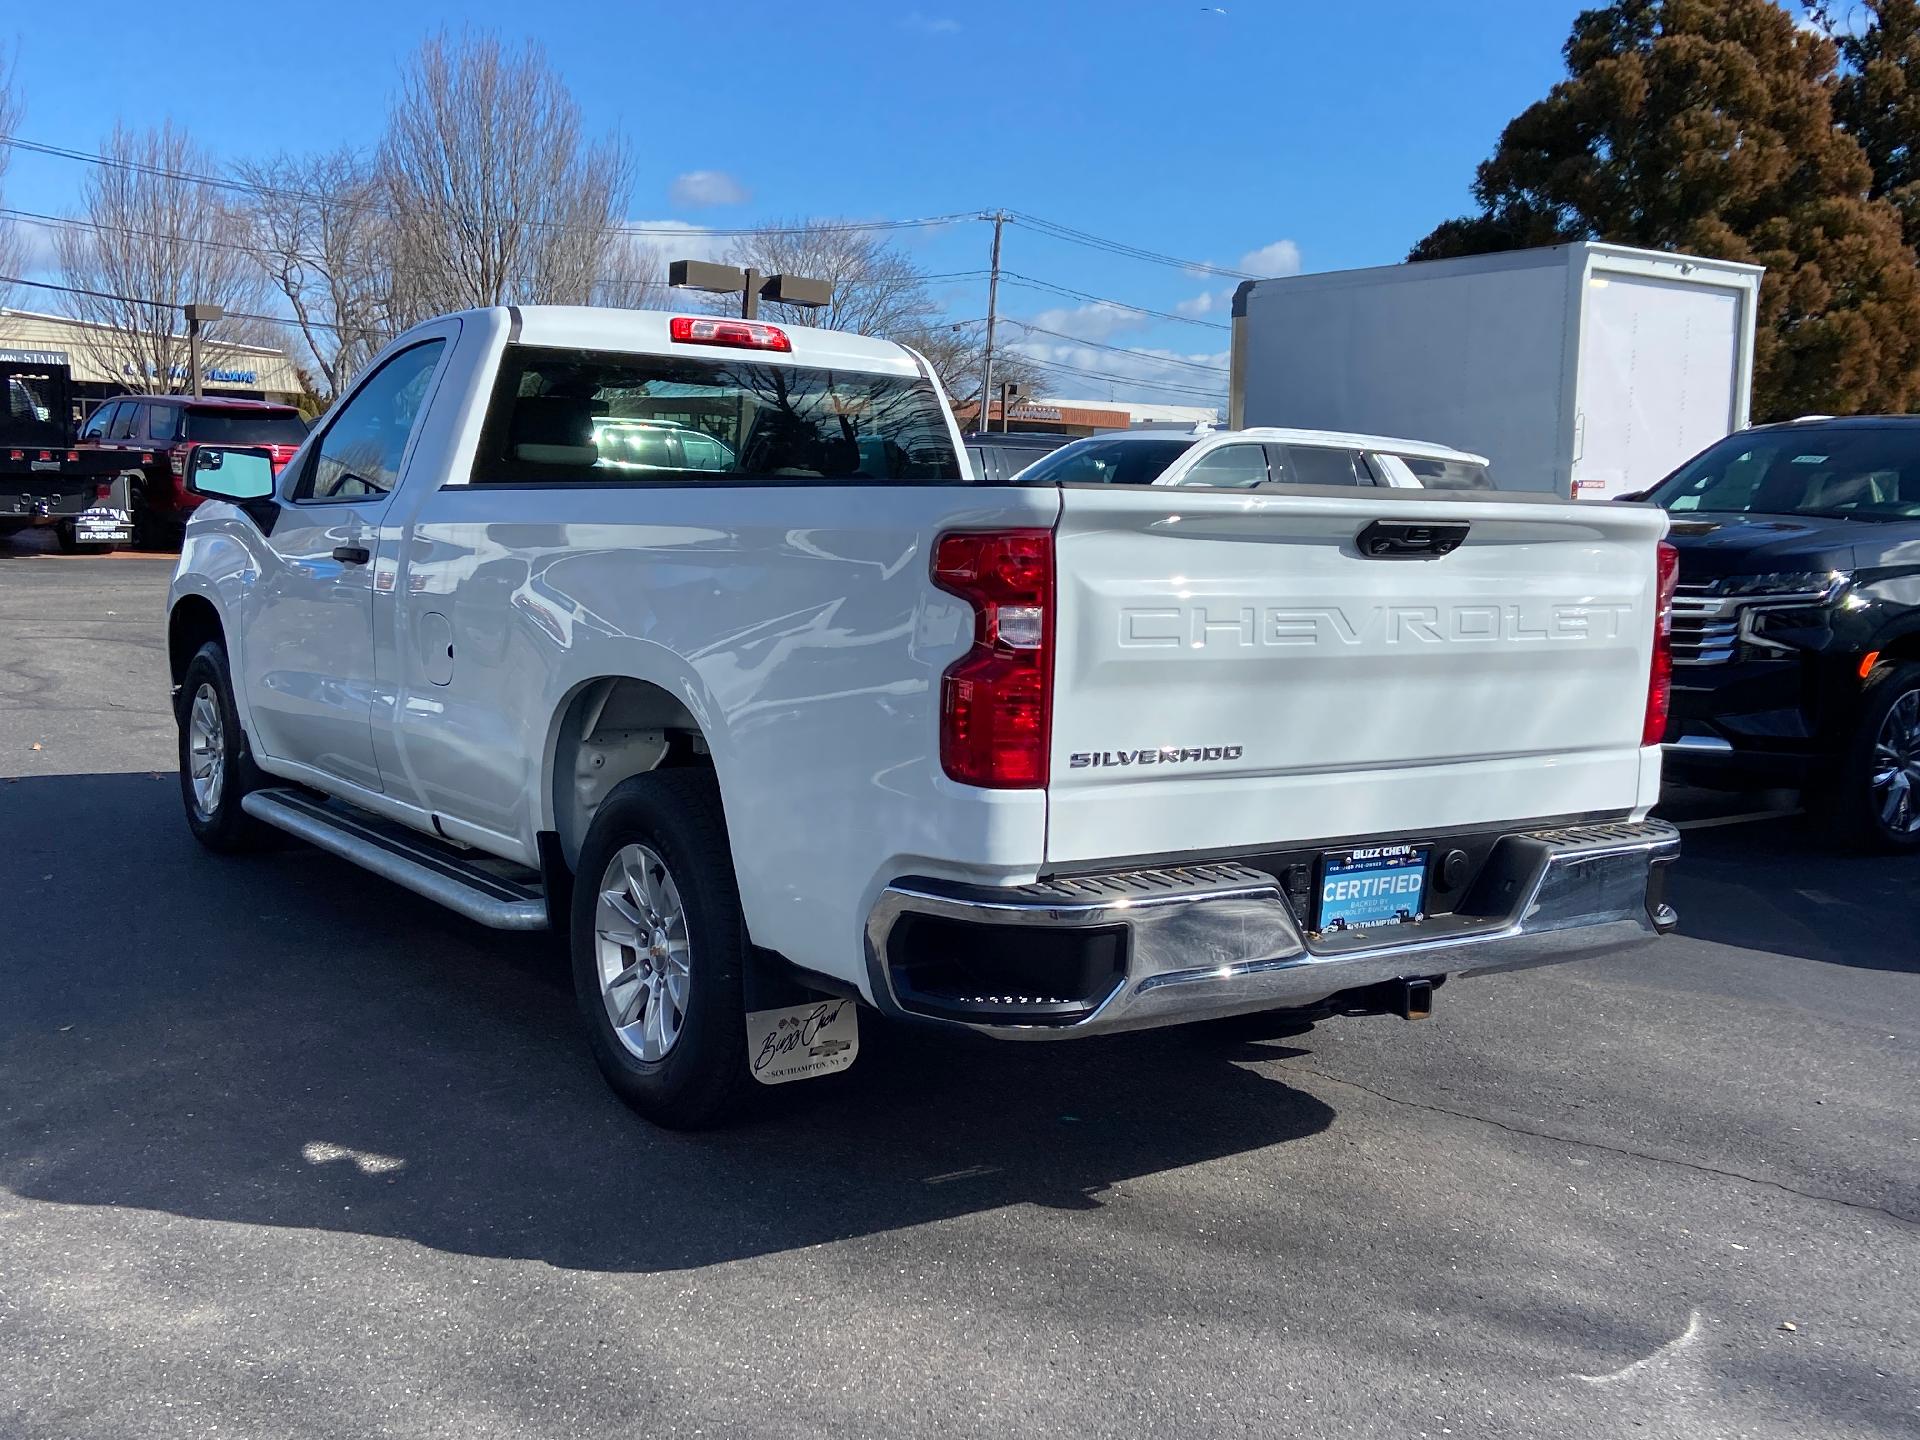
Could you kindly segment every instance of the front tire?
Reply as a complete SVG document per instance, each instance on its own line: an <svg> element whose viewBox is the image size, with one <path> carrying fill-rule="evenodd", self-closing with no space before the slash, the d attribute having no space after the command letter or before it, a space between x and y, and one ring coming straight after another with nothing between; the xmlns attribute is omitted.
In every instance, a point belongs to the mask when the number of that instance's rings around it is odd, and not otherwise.
<svg viewBox="0 0 1920 1440"><path fill-rule="evenodd" d="M1807 807L1828 839L1851 848L1894 852L1920 850L1920 664L1887 662L1876 666L1866 682L1852 733L1832 770L1805 797Z"/></svg>
<svg viewBox="0 0 1920 1440"><path fill-rule="evenodd" d="M266 830L240 807L243 796L263 784L261 773L254 766L233 698L230 673L225 649L216 641L208 641L187 666L179 697L177 714L182 795L189 827L202 845L221 854L261 848Z"/></svg>
<svg viewBox="0 0 1920 1440"><path fill-rule="evenodd" d="M715 1125L740 1108L753 1087L746 1056L744 994L747 942L718 788L710 771L678 768L633 777L615 788L600 806L581 851L573 896L570 937L576 996L593 1055L609 1085L639 1114L666 1128L697 1129Z"/></svg>

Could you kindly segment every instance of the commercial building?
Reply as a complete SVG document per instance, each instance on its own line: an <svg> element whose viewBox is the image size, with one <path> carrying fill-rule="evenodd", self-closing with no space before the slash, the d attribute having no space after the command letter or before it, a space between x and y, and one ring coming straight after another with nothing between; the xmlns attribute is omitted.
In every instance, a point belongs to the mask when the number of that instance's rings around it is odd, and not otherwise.
<svg viewBox="0 0 1920 1440"><path fill-rule="evenodd" d="M1108 401L1055 398L1017 400L1004 417L998 400L989 407L990 429L1009 429L1014 432L1045 432L1083 436L1105 431L1147 427L1188 428L1201 424L1218 424L1220 407L1159 404L1154 402ZM961 408L956 416L964 431L976 428L978 405L970 404Z"/></svg>
<svg viewBox="0 0 1920 1440"><path fill-rule="evenodd" d="M123 363L117 372L104 357L103 333L110 328L63 316L0 308L0 364L66 366L70 372L72 394L82 417L101 401L121 394L190 389L184 365L170 378L136 374L131 363ZM210 357L204 367L203 390L210 395L295 402L301 394L301 383L291 359L277 348L222 343L209 347Z"/></svg>

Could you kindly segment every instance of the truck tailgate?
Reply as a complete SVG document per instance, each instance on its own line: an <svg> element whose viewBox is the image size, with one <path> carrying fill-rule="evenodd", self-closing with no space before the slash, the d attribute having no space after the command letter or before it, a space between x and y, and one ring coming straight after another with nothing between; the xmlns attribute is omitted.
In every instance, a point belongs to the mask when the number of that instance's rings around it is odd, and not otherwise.
<svg viewBox="0 0 1920 1440"><path fill-rule="evenodd" d="M1047 852L1050 865L1291 844L1343 837L1407 836L1518 820L1645 809L1658 790L1657 752L1640 748L1655 618L1655 550L1666 516L1646 507L1559 504L1388 490L1271 492L1065 487L1056 540L1058 589ZM1447 555L1393 559L1364 556L1357 538L1371 523L1468 526L1464 540Z"/></svg>

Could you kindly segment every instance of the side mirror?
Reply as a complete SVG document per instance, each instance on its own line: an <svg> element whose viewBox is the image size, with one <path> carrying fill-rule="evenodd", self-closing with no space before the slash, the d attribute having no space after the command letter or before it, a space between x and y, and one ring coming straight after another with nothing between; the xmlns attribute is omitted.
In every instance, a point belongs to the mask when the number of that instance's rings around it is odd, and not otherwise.
<svg viewBox="0 0 1920 1440"><path fill-rule="evenodd" d="M190 452L185 480L190 493L239 504L272 498L275 480L271 454L265 448L233 448L197 445Z"/></svg>

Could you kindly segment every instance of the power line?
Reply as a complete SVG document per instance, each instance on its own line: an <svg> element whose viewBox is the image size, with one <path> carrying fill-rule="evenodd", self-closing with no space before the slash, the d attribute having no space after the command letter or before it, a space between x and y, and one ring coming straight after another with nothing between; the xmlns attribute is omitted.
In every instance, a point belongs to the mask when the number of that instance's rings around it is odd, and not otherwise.
<svg viewBox="0 0 1920 1440"><path fill-rule="evenodd" d="M171 312L179 310L181 305L175 303L122 295L110 292L4 275L0 275L0 286L21 286ZM292 329L302 323L295 318L226 310L224 318L259 322ZM315 320L306 322L314 328L342 333L371 334L380 333L371 327L348 327L328 322Z"/></svg>
<svg viewBox="0 0 1920 1440"><path fill-rule="evenodd" d="M212 175L106 156L1 134L0 145L30 153L234 192L322 204L338 203L338 197L222 176ZM692 235L731 238L770 235L867 232L932 227L983 219L981 212L967 211L935 216L871 221L836 221L807 226L723 228L619 225L606 227L608 233L628 236L686 237ZM568 230L582 228L557 222L525 221L534 229ZM387 206L369 206L383 213L393 214Z"/></svg>
<svg viewBox="0 0 1920 1440"><path fill-rule="evenodd" d="M1151 351L1111 345L1078 337L1009 317L1007 323L1015 325L1030 333L1046 335L1078 346L1147 359L1160 364L1177 366L1224 375L1230 374L1229 368L1165 355Z"/></svg>
<svg viewBox="0 0 1920 1440"><path fill-rule="evenodd" d="M233 251L253 256L260 255L260 249L238 242L221 240L203 236L186 236L175 233L144 230L136 227L113 225L82 218L54 216L7 207L0 207L0 215L42 226L91 230L102 233L112 233L185 245Z"/></svg>
<svg viewBox="0 0 1920 1440"><path fill-rule="evenodd" d="M1224 398L1225 390L1204 387L1173 381L1159 381L1137 375L1125 375L1089 369L1057 361L1042 359L1021 353L1022 361L1035 367L1100 381L1214 399Z"/></svg>
<svg viewBox="0 0 1920 1440"><path fill-rule="evenodd" d="M1217 330L1230 330L1230 326L1197 318L1140 306L1039 280L1019 273L1002 270L1002 281L1026 288L1043 291L1093 304L1102 304L1164 320Z"/></svg>
<svg viewBox="0 0 1920 1440"><path fill-rule="evenodd" d="M1104 237L1020 212L1008 212L1008 218L1042 234L1124 257L1181 269L1192 273L1244 280L1262 278L1248 272L1185 259Z"/></svg>

